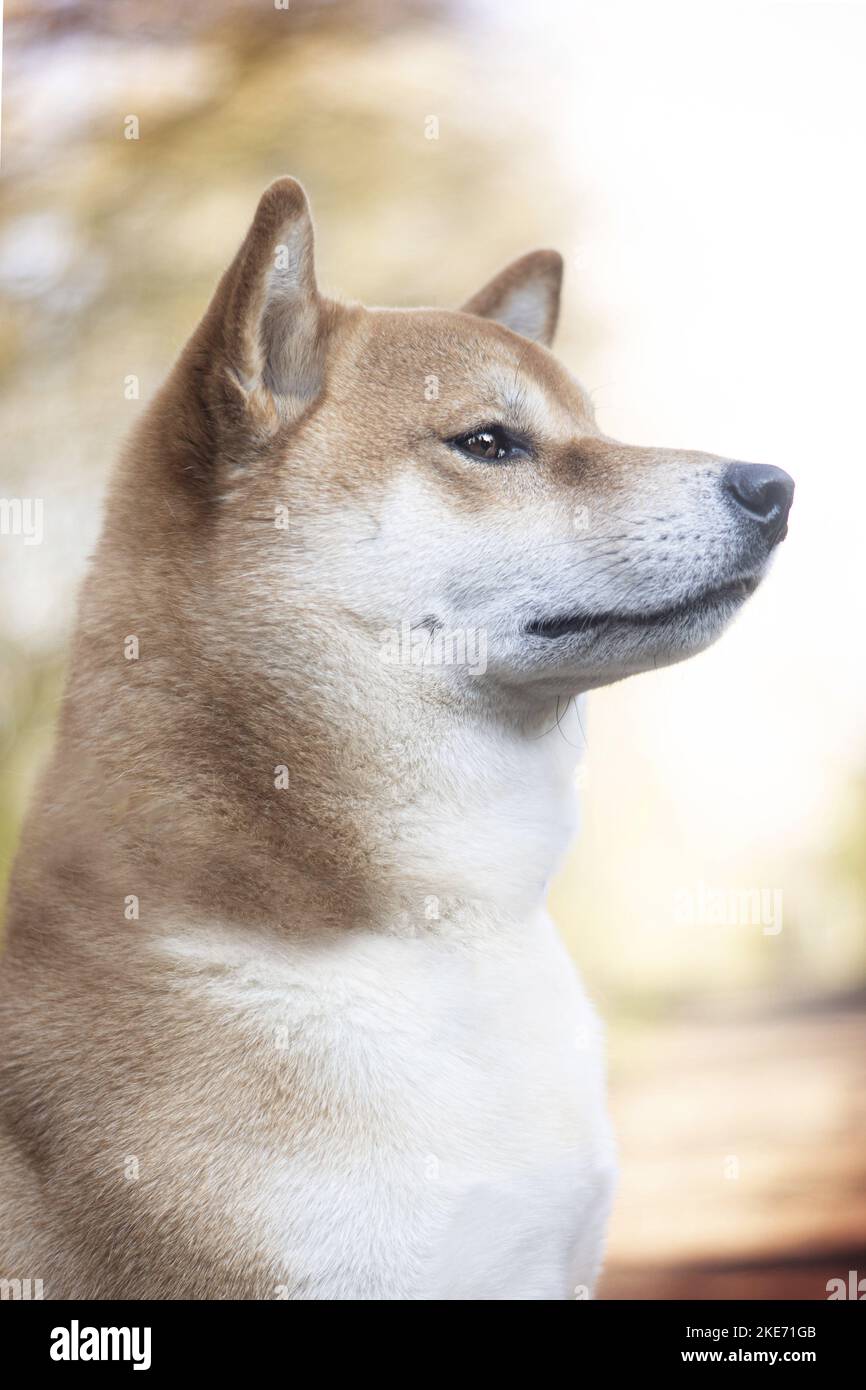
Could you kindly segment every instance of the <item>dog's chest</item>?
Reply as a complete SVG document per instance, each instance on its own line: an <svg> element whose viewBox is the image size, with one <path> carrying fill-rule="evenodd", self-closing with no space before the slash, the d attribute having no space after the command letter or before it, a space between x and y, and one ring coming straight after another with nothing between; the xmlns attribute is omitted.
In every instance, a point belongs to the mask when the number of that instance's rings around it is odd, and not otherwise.
<svg viewBox="0 0 866 1390"><path fill-rule="evenodd" d="M290 1298L565 1298L595 1280L612 1163L597 1023L564 951L547 921L541 919L499 947L455 948L435 939L354 941L325 956L313 952L298 961L287 989L260 1003L260 1025L282 1029L286 1056L308 1099L301 1123L293 1114L290 1157L271 1144L250 1197Z"/></svg>

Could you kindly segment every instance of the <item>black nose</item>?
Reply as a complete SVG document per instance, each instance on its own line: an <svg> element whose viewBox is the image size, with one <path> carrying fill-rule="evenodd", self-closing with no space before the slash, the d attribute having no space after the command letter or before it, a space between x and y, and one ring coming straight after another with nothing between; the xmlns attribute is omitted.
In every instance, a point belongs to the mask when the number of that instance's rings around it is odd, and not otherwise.
<svg viewBox="0 0 866 1390"><path fill-rule="evenodd" d="M777 467L736 462L729 465L724 477L724 486L737 505L762 527L771 546L785 537L787 527L787 520L794 493L794 480L784 471Z"/></svg>

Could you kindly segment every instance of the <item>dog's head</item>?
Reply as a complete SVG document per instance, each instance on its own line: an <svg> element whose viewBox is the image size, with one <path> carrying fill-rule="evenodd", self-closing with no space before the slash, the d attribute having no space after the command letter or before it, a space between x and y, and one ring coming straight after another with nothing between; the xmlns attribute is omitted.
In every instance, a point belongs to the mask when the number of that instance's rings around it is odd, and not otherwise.
<svg viewBox="0 0 866 1390"><path fill-rule="evenodd" d="M458 311L365 309L326 301L316 288L310 215L301 186L284 178L265 192L249 233L181 364L195 401L178 430L184 445L183 483L206 515L214 549L222 557L219 585L224 616L234 600L247 626L261 617L274 630L300 616L342 652L365 650L378 660L438 668L445 680L475 679L552 694L570 694L691 655L713 641L759 581L785 530L794 484L783 471L697 453L625 446L600 433L586 392L548 350L557 318L563 262L551 251L532 252L506 269Z"/></svg>

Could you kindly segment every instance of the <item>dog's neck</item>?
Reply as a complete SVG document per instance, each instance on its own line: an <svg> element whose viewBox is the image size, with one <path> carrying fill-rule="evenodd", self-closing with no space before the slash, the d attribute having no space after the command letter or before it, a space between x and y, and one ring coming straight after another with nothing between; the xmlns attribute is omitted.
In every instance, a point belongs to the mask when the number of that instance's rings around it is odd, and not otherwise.
<svg viewBox="0 0 866 1390"><path fill-rule="evenodd" d="M278 689L229 693L226 702L235 706L245 693L251 708L221 753L225 785L237 780L237 768L257 768L255 787L246 777L238 789L238 823L247 823L250 839L271 845L269 873L301 872L314 895L322 893L355 922L386 923L409 930L456 912L486 911L521 919L536 911L575 828L575 766L583 740L581 718L575 704L547 705L501 690L495 693L447 671L390 670L362 644L352 649L337 643L340 665L328 670L328 655L299 637Z"/></svg>
<svg viewBox="0 0 866 1390"><path fill-rule="evenodd" d="M576 708L534 706L503 695L450 701L437 680L416 677L414 690L400 698L371 702L361 742L354 746L364 752L344 790L357 808L380 892L396 902L410 927L449 904L459 913L487 910L521 920L540 908L550 880L576 828L575 767L582 743L581 719Z"/></svg>

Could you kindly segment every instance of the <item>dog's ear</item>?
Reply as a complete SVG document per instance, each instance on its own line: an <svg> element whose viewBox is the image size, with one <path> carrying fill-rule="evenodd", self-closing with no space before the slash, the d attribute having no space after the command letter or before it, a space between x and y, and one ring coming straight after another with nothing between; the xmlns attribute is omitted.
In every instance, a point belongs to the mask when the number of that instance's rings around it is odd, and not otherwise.
<svg viewBox="0 0 866 1390"><path fill-rule="evenodd" d="M313 227L304 190L296 180L286 177L276 181L264 192L244 241L222 282L209 312L212 327L218 328L220 367L245 405L260 421L269 417L273 424L284 423L300 413L319 391L322 381L326 308L315 282Z"/></svg>
<svg viewBox="0 0 866 1390"><path fill-rule="evenodd" d="M515 332L549 346L553 339L558 318L564 259L555 250L538 250L524 255L507 266L462 306L463 311L497 321Z"/></svg>

